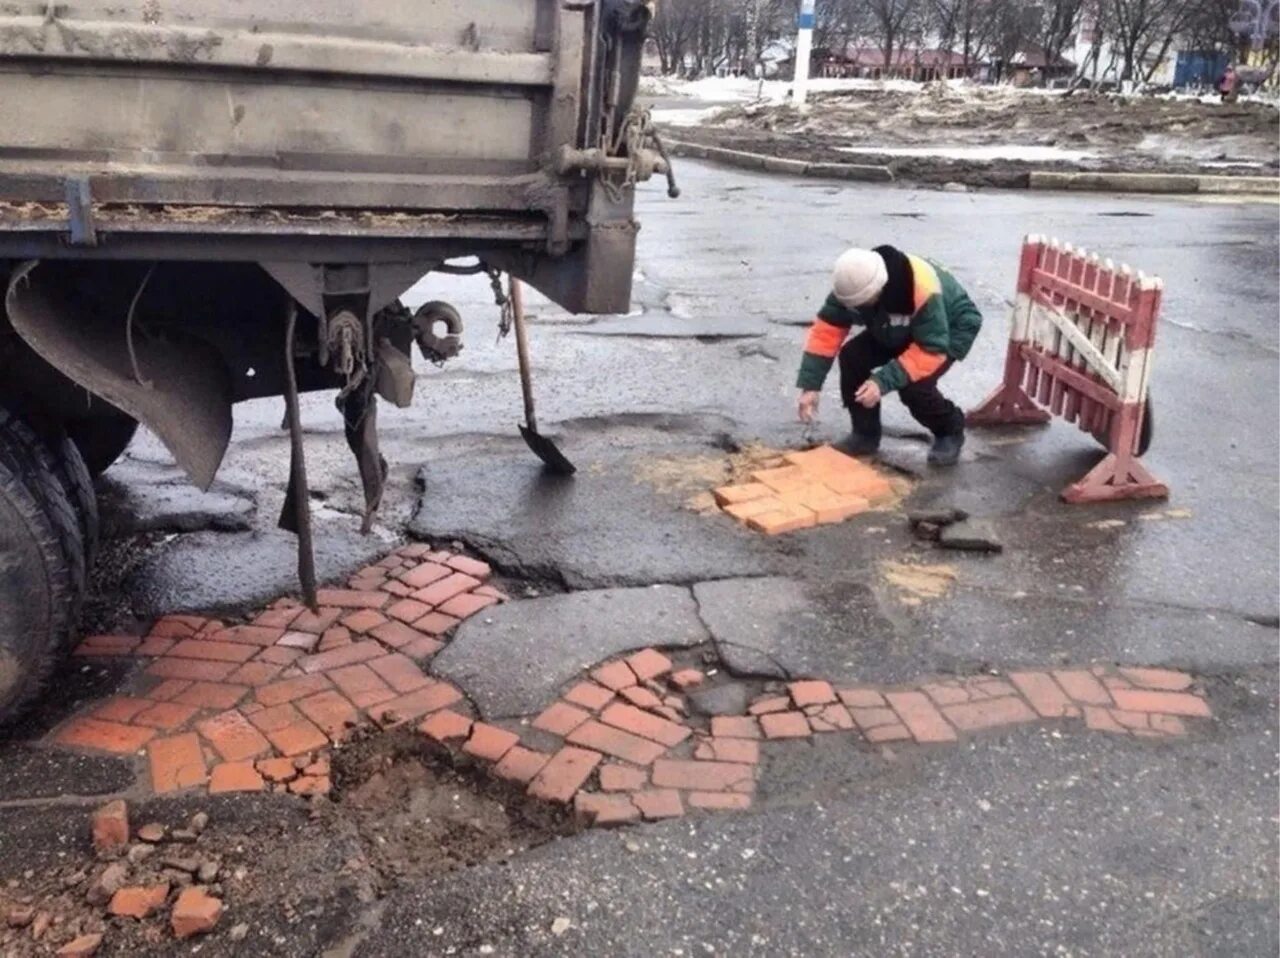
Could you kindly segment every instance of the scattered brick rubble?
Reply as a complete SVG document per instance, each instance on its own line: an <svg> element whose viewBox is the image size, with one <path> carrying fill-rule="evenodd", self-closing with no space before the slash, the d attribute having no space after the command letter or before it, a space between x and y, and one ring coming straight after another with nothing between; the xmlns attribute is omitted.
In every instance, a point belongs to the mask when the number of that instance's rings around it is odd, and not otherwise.
<svg viewBox="0 0 1280 958"><path fill-rule="evenodd" d="M713 491L716 501L723 511L753 529L772 535L808 528L816 525L840 522L894 499L895 489L890 480L865 463L841 453L828 445L805 451L788 453L772 467L758 470L750 474L753 481L720 487Z"/></svg>
<svg viewBox="0 0 1280 958"><path fill-rule="evenodd" d="M142 656L150 659L144 687L101 703L53 733L59 745L147 755L152 789L161 793L199 787L215 792L275 790L301 796L323 795L330 787L328 750L360 726L415 724L424 736L542 801L571 805L590 824L607 825L680 816L694 810L747 809L754 797L763 743L829 734L852 735L869 745L950 743L965 735L1033 721L1080 720L1090 729L1151 739L1185 735L1184 718L1210 718L1210 706L1185 672L1103 666L944 678L899 687L837 686L817 678L765 688L743 714L693 718L685 693L716 679L651 647L593 666L536 717L500 725L478 721L459 689L428 674L428 662L458 622L505 598L488 584L489 567L473 559L412 544L356 574L345 589L322 590L319 615L283 599L247 624L229 626L194 616L167 616L144 639L114 636L87 639L77 654ZM118 845L120 818L104 811L93 833L106 846ZM209 906L189 896L191 928ZM135 910L149 901L144 890L122 902ZM800 462L825 462L828 453L812 449ZM103 904L119 889L103 888Z"/></svg>

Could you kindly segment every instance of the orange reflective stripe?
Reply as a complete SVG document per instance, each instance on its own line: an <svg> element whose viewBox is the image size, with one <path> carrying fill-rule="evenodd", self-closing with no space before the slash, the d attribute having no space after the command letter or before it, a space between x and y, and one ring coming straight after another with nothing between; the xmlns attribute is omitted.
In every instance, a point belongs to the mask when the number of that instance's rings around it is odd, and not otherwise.
<svg viewBox="0 0 1280 958"><path fill-rule="evenodd" d="M918 344L913 342L908 347L897 359L911 382L916 382L926 378L934 373L946 362L947 358L946 354L928 352Z"/></svg>
<svg viewBox="0 0 1280 958"><path fill-rule="evenodd" d="M847 328L832 324L818 317L811 326L806 340L805 351L826 358L834 358L838 353L849 331Z"/></svg>
<svg viewBox="0 0 1280 958"><path fill-rule="evenodd" d="M913 255L907 255L912 268L914 283L913 298L914 308L917 312L924 307L930 297L941 292L941 282L934 268L926 261Z"/></svg>

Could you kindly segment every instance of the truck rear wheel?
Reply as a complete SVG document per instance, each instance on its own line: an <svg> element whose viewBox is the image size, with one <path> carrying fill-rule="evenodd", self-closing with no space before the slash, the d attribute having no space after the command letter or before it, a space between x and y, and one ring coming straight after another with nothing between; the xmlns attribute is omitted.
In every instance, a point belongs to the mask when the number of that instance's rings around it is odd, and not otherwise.
<svg viewBox="0 0 1280 958"><path fill-rule="evenodd" d="M13 717L36 696L69 647L83 593L85 565L84 548L76 513L50 465L53 455L32 430L6 410L0 409L0 723Z"/></svg>

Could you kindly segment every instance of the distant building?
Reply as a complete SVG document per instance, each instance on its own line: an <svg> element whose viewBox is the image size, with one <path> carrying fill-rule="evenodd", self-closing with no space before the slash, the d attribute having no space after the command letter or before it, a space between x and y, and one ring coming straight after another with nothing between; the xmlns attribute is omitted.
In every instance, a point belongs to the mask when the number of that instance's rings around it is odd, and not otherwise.
<svg viewBox="0 0 1280 958"><path fill-rule="evenodd" d="M826 78L899 79L927 82L943 79L979 78L984 70L984 63L972 57L966 66L962 54L942 48L928 48L904 47L894 51L891 63L887 63L883 50L876 47L851 44L843 50L815 49L812 56L811 76ZM790 57L778 64L778 75L791 76L794 69L794 61Z"/></svg>

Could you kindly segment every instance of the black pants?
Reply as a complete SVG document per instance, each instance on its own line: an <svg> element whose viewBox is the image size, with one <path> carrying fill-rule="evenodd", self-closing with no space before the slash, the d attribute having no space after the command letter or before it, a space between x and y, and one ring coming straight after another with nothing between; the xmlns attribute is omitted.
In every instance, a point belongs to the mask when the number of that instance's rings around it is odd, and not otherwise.
<svg viewBox="0 0 1280 958"><path fill-rule="evenodd" d="M854 397L858 389L870 376L873 370L896 358L902 350L895 352L876 342L869 332L864 331L847 342L839 354L843 402L850 412L854 432L877 440L881 434L880 404L868 409L857 403ZM898 391L902 401L914 418L936 436L952 434L963 430L964 417L960 409L939 392L938 381L955 362L949 357L940 368L929 377L910 384Z"/></svg>

